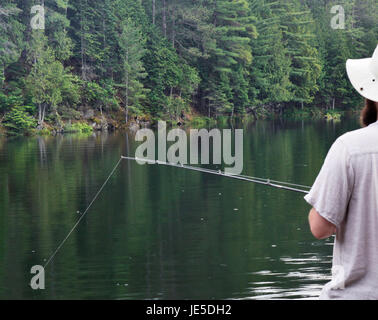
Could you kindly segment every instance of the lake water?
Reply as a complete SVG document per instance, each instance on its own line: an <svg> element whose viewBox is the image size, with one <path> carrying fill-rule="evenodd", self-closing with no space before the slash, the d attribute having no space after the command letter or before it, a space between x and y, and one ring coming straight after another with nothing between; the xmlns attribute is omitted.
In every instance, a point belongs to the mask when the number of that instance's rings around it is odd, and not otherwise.
<svg viewBox="0 0 378 320"><path fill-rule="evenodd" d="M160 166L143 166L124 160L91 208L46 269L46 289L37 291L30 289L30 270L33 265L43 265L74 225L122 155L133 155L137 146L133 133L117 133L92 135L75 135L5 139L0 139L0 299L310 299L317 298L323 285L329 280L333 245L333 238L321 241L314 239L310 233L307 218L310 207L304 202L302 194L201 173ZM311 185L316 177L329 148L336 138L346 132L358 128L357 118L334 123L323 121L259 121L255 123L236 123L234 128L244 128L244 167L243 174L306 185Z"/></svg>

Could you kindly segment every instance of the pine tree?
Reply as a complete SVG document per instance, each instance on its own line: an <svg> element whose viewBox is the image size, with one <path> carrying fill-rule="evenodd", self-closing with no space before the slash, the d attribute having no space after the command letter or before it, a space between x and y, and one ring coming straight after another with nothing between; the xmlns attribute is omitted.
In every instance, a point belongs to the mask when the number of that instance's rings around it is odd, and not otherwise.
<svg viewBox="0 0 378 320"><path fill-rule="evenodd" d="M93 0L79 0L72 3L73 15L71 24L73 33L74 40L76 44L74 51L75 57L79 63L80 67L81 77L83 80L88 81L98 78L100 73L99 68L99 61L102 61L103 57L102 58L103 52L101 46L101 13L98 9L98 2Z"/></svg>
<svg viewBox="0 0 378 320"><path fill-rule="evenodd" d="M291 68L291 61L287 58L288 51L283 40L283 32L280 25L280 10L276 11L274 7L270 4L260 0L251 0L251 6L258 18L257 24L256 24L258 35L257 39L253 40L251 45L253 56L253 62L250 68L250 79L249 77L250 88L249 93L252 105L256 106L263 105L276 105L290 101L292 97L291 88L292 85L289 79Z"/></svg>
<svg viewBox="0 0 378 320"><path fill-rule="evenodd" d="M321 64L316 46L314 27L315 24L312 18L311 13L305 4L301 4L299 0L292 0L289 2L282 0L279 3L282 13L281 18L281 24L283 35L283 40L288 53L288 58L291 62L290 80L292 84L292 101L300 103L303 108L304 103L309 103L313 101L314 95L318 90L318 85L317 81L321 73Z"/></svg>
<svg viewBox="0 0 378 320"><path fill-rule="evenodd" d="M17 20L17 16L20 12L20 8L19 10L12 1L4 1L0 6L0 91L3 87L3 85L5 78L5 70L8 65L12 63L17 61L20 56L23 47L22 40L22 34L24 27Z"/></svg>
<svg viewBox="0 0 378 320"><path fill-rule="evenodd" d="M248 99L241 100L235 96L240 94L240 90L245 90L246 76L247 72L246 68L252 61L252 57L250 47L251 38L257 37L256 29L253 23L255 18L250 11L248 1L242 0L235 0L231 1L223 0L213 2L213 10L212 21L214 26L216 45L208 50L211 57L203 66L202 75L204 79L204 87L203 91L207 106L209 115L213 112L226 112L233 113L235 110L235 101L242 102L238 111L242 111L248 103Z"/></svg>
<svg viewBox="0 0 378 320"><path fill-rule="evenodd" d="M127 124L129 113L129 108L132 107L133 111L137 111L140 106L139 104L141 99L145 99L145 91L140 80L146 77L146 73L143 64L142 59L145 53L145 40L139 28L135 26L131 19L128 19L123 22L122 28L122 32L119 37L119 45L121 49L121 57L123 61L122 67L123 67L124 102L126 113L125 119Z"/></svg>
<svg viewBox="0 0 378 320"><path fill-rule="evenodd" d="M55 55L58 60L62 62L68 60L72 56L73 52L73 43L71 39L68 34L68 31L70 26L70 22L68 18L68 10L70 6L69 0L44 0L45 13L46 21L45 25L46 29L46 34L48 37L50 46L54 51Z"/></svg>
<svg viewBox="0 0 378 320"><path fill-rule="evenodd" d="M230 115L260 108L281 110L308 104L329 108L346 107L362 101L352 88L345 73L345 59L369 57L376 47L378 30L376 0L270 0L144 0L79 0L75 1L63 0L2 0L0 7L0 102L2 114L15 105L34 104L38 107L41 123L46 112L59 114L62 106L69 110L74 109L79 97L81 105L109 111L122 105L136 114L144 113L157 117L179 118L189 105L208 116L224 113ZM46 16L46 29L43 36L38 38L30 26L31 8L35 4L44 5ZM333 5L342 5L346 15L345 30L333 30L330 26ZM127 54L127 48L131 49L139 47L134 54ZM52 81L60 84L61 88L53 86ZM39 84L37 76L43 79ZM81 77L81 81L71 73Z"/></svg>
<svg viewBox="0 0 378 320"><path fill-rule="evenodd" d="M30 72L25 80L27 92L33 97L32 100L38 107L38 125L39 129L43 129L46 113L50 107L59 120L58 107L66 97L72 104L78 100L78 93L77 80L64 67L61 62L57 61L55 57L54 50L48 46L47 39L43 32L36 30L32 33L32 39L29 51L29 57L32 62L32 67Z"/></svg>

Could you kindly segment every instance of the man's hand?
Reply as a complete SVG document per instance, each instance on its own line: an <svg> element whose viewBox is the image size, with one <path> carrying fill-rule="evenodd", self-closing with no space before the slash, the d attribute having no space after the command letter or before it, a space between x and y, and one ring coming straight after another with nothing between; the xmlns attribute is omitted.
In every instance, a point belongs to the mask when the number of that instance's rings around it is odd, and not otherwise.
<svg viewBox="0 0 378 320"><path fill-rule="evenodd" d="M336 232L336 228L334 224L330 223L329 221L325 219L313 208L310 212L309 217L309 222L311 231L315 238L320 239L318 240L327 238L331 236Z"/></svg>

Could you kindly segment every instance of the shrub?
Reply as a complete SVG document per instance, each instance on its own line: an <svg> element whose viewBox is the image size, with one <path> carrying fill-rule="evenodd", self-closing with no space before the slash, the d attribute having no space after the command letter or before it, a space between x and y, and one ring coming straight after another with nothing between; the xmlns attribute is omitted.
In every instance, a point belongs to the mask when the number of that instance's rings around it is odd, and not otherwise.
<svg viewBox="0 0 378 320"><path fill-rule="evenodd" d="M181 117L182 113L188 111L188 106L184 100L182 98L178 97L168 97L167 100L166 110L169 115L171 119L177 119Z"/></svg>
<svg viewBox="0 0 378 320"><path fill-rule="evenodd" d="M36 127L37 123L36 119L33 118L32 115L35 111L35 108L30 106L15 106L6 114L4 120L3 119L4 126L10 134L24 134L31 133L32 129Z"/></svg>
<svg viewBox="0 0 378 320"><path fill-rule="evenodd" d="M69 132L86 133L91 133L93 132L93 128L89 125L87 123L81 122L75 122L77 123L70 124L70 123L65 125L64 130L65 132Z"/></svg>
<svg viewBox="0 0 378 320"><path fill-rule="evenodd" d="M206 127L204 126L212 125L216 124L216 120L208 117L194 116L190 122L190 125L193 127L199 127L197 128Z"/></svg>
<svg viewBox="0 0 378 320"><path fill-rule="evenodd" d="M337 111L331 110L330 110L326 113L325 118L329 121L339 121L341 118L341 113Z"/></svg>
<svg viewBox="0 0 378 320"><path fill-rule="evenodd" d="M97 109L102 109L100 110L107 109L116 110L119 108L119 104L116 98L116 92L114 88L114 84L110 81L101 81L99 84L95 82L86 82L83 88L83 95L85 98L85 103L88 105L93 105Z"/></svg>
<svg viewBox="0 0 378 320"><path fill-rule="evenodd" d="M45 127L43 128L42 129L38 131L38 135L44 136L49 135L51 135L52 132L51 129Z"/></svg>
<svg viewBox="0 0 378 320"><path fill-rule="evenodd" d="M8 95L0 91L0 112L6 112L10 110L13 106L21 105L23 103L21 94L19 91L21 90L15 90L18 91L12 94L8 94Z"/></svg>

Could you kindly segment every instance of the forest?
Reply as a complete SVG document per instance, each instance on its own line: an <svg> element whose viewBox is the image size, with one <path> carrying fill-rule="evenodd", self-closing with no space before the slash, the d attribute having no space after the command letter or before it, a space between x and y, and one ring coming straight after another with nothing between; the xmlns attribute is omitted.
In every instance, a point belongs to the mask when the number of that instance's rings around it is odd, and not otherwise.
<svg viewBox="0 0 378 320"><path fill-rule="evenodd" d="M221 115L227 117L251 115L256 119L272 115L307 110L312 113L338 109L345 110L361 106L361 100L352 88L346 76L345 63L348 58L370 58L378 42L378 13L376 0L182 0L178 1L168 0L42 0L38 1L14 0L0 0L0 125L2 133L41 132L100 129L106 127L125 127L137 123L152 123L158 119L180 122L199 117L213 119Z"/></svg>

